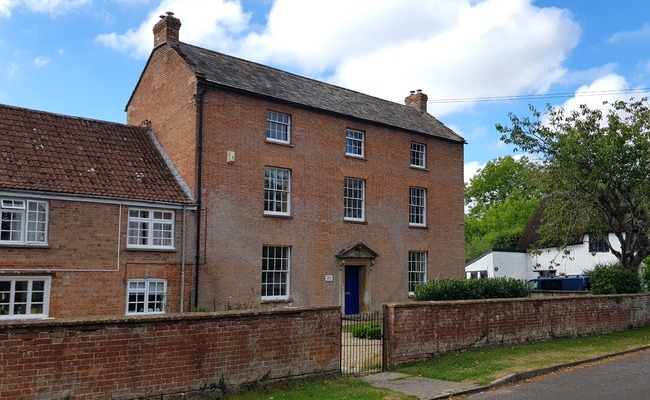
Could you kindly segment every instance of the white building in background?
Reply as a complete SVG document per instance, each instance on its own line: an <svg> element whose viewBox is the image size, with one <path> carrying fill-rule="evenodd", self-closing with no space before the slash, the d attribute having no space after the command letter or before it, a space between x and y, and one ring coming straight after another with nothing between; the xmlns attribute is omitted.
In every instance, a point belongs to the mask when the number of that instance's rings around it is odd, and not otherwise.
<svg viewBox="0 0 650 400"><path fill-rule="evenodd" d="M524 250L492 250L469 262L465 267L466 279L472 279L506 277L528 280L543 275L580 275L591 270L598 264L616 263L618 260L612 253L604 240L584 235L581 242L568 245L564 249L552 248L546 248L534 253L529 253ZM609 241L615 249L620 250L620 244L615 235L610 233ZM529 246L522 246L520 241L518 247L524 249Z"/></svg>

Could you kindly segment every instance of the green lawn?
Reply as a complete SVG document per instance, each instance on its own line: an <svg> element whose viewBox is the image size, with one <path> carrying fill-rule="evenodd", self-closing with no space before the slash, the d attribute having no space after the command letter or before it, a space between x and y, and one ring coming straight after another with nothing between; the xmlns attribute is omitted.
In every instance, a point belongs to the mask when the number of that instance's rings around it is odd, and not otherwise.
<svg viewBox="0 0 650 400"><path fill-rule="evenodd" d="M557 339L541 343L466 351L438 357L425 361L400 366L396 371L407 374L451 381L465 381L480 385L488 384L494 380L518 372L523 372L570 362L588 359L643 346L650 345L650 326L642 328L607 334L570 338ZM336 379L313 381L297 384L286 388L260 391L228 396L231 400L277 400L322 399L379 400L398 400L414 398L389 391L375 388L353 377L344 377Z"/></svg>

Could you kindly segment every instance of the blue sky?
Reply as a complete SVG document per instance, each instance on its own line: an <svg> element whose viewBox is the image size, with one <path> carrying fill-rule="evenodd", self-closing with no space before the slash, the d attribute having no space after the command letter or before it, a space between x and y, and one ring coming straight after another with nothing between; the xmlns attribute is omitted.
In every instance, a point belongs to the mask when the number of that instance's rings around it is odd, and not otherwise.
<svg viewBox="0 0 650 400"><path fill-rule="evenodd" d="M527 117L529 103L543 109L546 103L571 109L582 103L598 108L604 100L647 97L650 77L650 2L643 0L577 0L571 1L545 0L177 0L0 0L0 103L96 119L125 122L124 108L152 48L152 26L168 10L182 20L181 41L234 55L401 103L411 90L422 89L429 97L429 112L466 138L465 155L466 178L488 161L513 152L500 141L495 123L508 124L508 112Z"/></svg>

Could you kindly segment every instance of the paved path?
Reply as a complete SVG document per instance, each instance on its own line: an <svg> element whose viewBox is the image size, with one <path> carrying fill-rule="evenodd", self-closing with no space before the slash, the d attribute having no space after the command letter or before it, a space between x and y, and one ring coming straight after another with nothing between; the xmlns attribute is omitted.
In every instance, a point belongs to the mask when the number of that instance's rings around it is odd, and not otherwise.
<svg viewBox="0 0 650 400"><path fill-rule="evenodd" d="M418 397L420 399L430 399L477 387L470 384L451 382L411 376L406 374L394 372L383 372L367 376L360 378L376 387L389 389L398 392Z"/></svg>

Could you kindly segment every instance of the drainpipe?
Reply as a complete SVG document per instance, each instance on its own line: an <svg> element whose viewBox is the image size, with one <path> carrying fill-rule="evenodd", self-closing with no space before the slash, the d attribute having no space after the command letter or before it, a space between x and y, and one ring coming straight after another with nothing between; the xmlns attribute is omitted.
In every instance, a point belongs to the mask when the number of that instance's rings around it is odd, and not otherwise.
<svg viewBox="0 0 650 400"><path fill-rule="evenodd" d="M194 292L195 296L194 301L194 306L198 308L199 290L200 249L201 235L202 190L202 162L203 126L203 108L206 91L199 80L197 87L197 93L195 99L198 108L197 113L198 118L197 129L197 185L197 207L196 230L196 238L195 273Z"/></svg>
<svg viewBox="0 0 650 400"><path fill-rule="evenodd" d="M185 285L186 254L186 228L187 206L183 205L182 233L181 254L181 277L180 300L180 305L179 309L180 313L184 312Z"/></svg>

